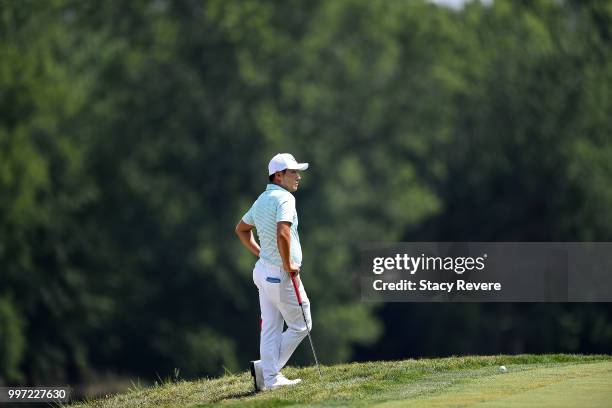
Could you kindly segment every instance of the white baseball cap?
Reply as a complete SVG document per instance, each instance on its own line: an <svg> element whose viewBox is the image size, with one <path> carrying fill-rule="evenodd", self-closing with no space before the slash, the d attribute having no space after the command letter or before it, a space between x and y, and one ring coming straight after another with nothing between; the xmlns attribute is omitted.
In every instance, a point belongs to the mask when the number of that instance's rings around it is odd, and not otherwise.
<svg viewBox="0 0 612 408"><path fill-rule="evenodd" d="M268 168L269 175L272 175L279 171L282 171L287 169L292 170L305 170L309 167L309 163L298 163L295 158L291 154L287 153L279 153L272 158L269 163Z"/></svg>

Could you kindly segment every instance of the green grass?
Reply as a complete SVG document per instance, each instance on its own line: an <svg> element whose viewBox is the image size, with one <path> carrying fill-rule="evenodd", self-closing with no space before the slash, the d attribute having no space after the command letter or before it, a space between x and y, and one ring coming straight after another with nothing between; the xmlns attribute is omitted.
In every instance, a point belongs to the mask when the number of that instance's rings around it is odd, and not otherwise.
<svg viewBox="0 0 612 408"><path fill-rule="evenodd" d="M125 393L77 404L70 407L194 407L201 406L270 407L298 406L311 407L345 406L358 407L463 407L467 406L488 407L564 407L569 406L592 407L608 407L612 398L612 356L548 355L521 355L517 356L488 356L460 357L382 362L357 363L322 367L324 379L320 380L314 367L299 368L289 367L282 371L290 378L299 377L304 380L298 385L257 394L252 391L252 381L249 372L212 379L168 383L149 388L136 388ZM501 373L498 368L502 364L508 368L508 373Z"/></svg>

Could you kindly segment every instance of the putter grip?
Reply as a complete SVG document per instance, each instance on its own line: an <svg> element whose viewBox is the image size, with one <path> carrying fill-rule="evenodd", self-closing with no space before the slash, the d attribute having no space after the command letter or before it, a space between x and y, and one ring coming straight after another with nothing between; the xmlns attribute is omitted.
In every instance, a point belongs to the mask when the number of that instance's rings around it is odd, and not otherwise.
<svg viewBox="0 0 612 408"><path fill-rule="evenodd" d="M296 281L295 276L290 273L291 278L294 289L297 297L298 303L301 307L302 304L302 301L300 293L299 288Z"/></svg>

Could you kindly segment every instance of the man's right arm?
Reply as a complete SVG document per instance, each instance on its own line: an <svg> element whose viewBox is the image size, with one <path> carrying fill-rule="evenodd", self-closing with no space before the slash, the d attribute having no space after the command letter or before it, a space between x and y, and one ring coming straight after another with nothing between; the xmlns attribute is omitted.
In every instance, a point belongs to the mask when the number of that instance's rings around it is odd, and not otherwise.
<svg viewBox="0 0 612 408"><path fill-rule="evenodd" d="M289 222L282 221L277 223L277 244L281 259L283 264L283 268L288 272L295 276L295 275L299 274L299 267L291 263L290 258L290 252L291 234L290 229L291 223Z"/></svg>

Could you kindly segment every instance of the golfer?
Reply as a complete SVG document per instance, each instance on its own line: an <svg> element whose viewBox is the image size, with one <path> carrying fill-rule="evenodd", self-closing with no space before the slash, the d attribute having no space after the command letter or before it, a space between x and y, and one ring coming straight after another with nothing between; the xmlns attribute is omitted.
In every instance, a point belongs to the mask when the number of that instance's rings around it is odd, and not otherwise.
<svg viewBox="0 0 612 408"><path fill-rule="evenodd" d="M236 232L244 246L258 258L253 271L253 280L258 289L261 314L260 360L251 361L251 373L254 378L255 389L259 391L297 384L301 379L288 380L281 371L298 345L308 333L312 326L309 300L299 277L302 255L298 231L298 218L293 193L297 190L301 179L300 172L308 168L308 163L298 163L291 154L283 153L274 156L268 164L269 183L265 191L261 194L236 227ZM305 317L302 315L290 274L295 276L300 293ZM259 244L255 241L252 231L254 227L257 231ZM283 333L283 323L286 322L287 328Z"/></svg>

